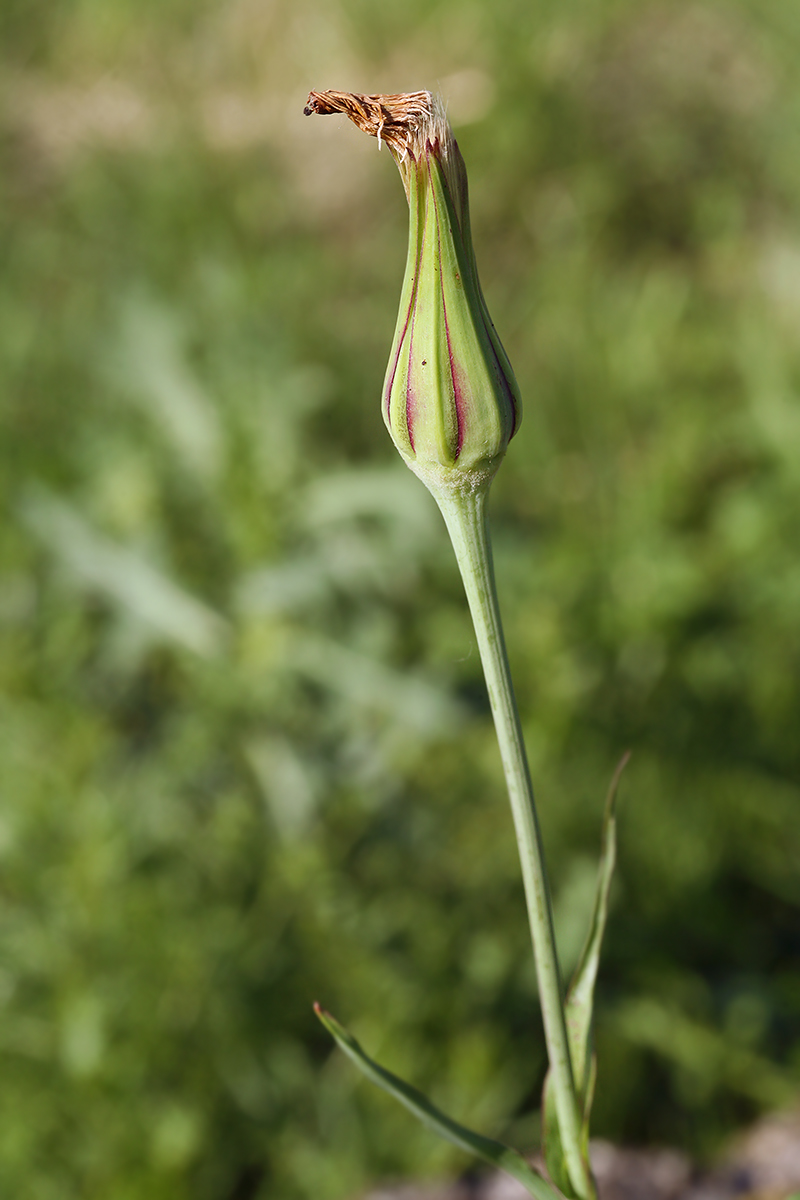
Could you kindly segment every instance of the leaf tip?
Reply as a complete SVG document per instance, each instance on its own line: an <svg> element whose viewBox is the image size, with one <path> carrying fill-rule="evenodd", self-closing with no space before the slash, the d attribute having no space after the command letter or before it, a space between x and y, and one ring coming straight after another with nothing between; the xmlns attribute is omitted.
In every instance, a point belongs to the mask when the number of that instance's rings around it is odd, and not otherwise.
<svg viewBox="0 0 800 1200"><path fill-rule="evenodd" d="M616 795L622 775L626 768L632 756L632 749L627 749L621 757L614 771L607 795L606 807L608 812L610 813L616 801Z"/></svg>

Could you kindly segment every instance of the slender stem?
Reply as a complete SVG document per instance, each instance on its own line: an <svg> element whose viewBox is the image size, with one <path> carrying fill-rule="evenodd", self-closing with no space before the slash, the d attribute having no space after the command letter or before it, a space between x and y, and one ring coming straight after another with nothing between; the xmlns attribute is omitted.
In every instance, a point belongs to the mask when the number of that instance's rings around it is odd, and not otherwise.
<svg viewBox="0 0 800 1200"><path fill-rule="evenodd" d="M580 1200L593 1200L595 1189L581 1152L581 1117L576 1093L565 1021L563 997L543 850L532 785L512 683L498 605L486 515L486 493L459 493L437 489L433 494L441 510L451 538L467 596L482 661L509 794L521 863L556 1110L568 1173Z"/></svg>

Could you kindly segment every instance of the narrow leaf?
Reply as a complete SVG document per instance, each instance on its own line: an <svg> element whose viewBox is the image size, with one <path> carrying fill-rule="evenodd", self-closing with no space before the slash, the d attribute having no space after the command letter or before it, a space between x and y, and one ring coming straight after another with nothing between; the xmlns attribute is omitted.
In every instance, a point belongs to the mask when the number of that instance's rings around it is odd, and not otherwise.
<svg viewBox="0 0 800 1200"><path fill-rule="evenodd" d="M596 1076L596 1060L591 1050L591 1042L594 990L598 971L601 947L607 918L609 892L616 858L616 799L620 777L631 755L627 751L617 766L607 794L603 826L600 861L595 899L587 939L566 997L565 1014L573 1072L583 1117L582 1148L588 1165L589 1120ZM564 1157L553 1091L548 1070L542 1097L543 1148L548 1171L555 1185L571 1200L575 1197Z"/></svg>
<svg viewBox="0 0 800 1200"><path fill-rule="evenodd" d="M588 1123L590 1095L591 1057L590 1047L594 994L603 937L607 920L609 892L616 859L616 799L620 778L630 758L629 750L623 756L614 773L606 799L596 896L587 939L567 994L565 1012L574 1075L584 1112L584 1120Z"/></svg>
<svg viewBox="0 0 800 1200"><path fill-rule="evenodd" d="M548 1070L545 1080L542 1098L542 1142L545 1161L548 1172L556 1187L570 1200L579 1200L570 1178L561 1138L550 1071Z"/></svg>
<svg viewBox="0 0 800 1200"><path fill-rule="evenodd" d="M316 1015L341 1048L369 1080L392 1095L428 1128L461 1149L506 1172L519 1181L536 1200L560 1200L558 1194L543 1177L516 1151L498 1142L466 1129L438 1110L421 1092L382 1067L367 1056L355 1038L328 1013L315 1004Z"/></svg>

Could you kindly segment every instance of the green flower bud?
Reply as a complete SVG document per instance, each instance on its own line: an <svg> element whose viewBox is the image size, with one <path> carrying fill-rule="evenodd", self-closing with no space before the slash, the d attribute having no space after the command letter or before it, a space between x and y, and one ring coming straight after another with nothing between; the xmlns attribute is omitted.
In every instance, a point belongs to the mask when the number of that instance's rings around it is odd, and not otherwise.
<svg viewBox="0 0 800 1200"><path fill-rule="evenodd" d="M400 455L431 490L479 491L487 489L520 422L520 395L513 371L487 311L477 273L470 231L466 172L460 151L438 102L427 92L388 96L368 96L330 91L310 93L305 113L343 112L362 129L388 145L401 171L410 210L409 250L398 321L384 385L383 417Z"/></svg>

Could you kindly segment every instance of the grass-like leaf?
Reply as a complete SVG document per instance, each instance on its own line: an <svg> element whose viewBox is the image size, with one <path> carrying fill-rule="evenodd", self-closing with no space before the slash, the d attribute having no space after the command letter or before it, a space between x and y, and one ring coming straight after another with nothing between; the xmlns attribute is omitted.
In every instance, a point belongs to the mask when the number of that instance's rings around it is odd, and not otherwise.
<svg viewBox="0 0 800 1200"><path fill-rule="evenodd" d="M463 1150L504 1171L519 1181L536 1200L560 1200L559 1193L516 1151L495 1140L487 1138L462 1126L438 1110L422 1093L369 1058L354 1037L329 1014L315 1004L315 1011L320 1020L342 1049L368 1079L392 1095L426 1126L440 1136Z"/></svg>
<svg viewBox="0 0 800 1200"><path fill-rule="evenodd" d="M583 1114L583 1147L588 1160L589 1121L596 1073L596 1066L591 1046L594 993L608 911L608 899L616 858L616 798L621 775L630 757L630 752L625 752L615 770L607 795L603 825L600 860L595 900L586 941L567 994L565 1012L571 1060ZM565 1166L552 1088L548 1071L543 1094L543 1124L545 1157L549 1173L558 1187L570 1198L574 1195Z"/></svg>
<svg viewBox="0 0 800 1200"><path fill-rule="evenodd" d="M588 1119L587 1102L591 1101L591 1081L592 1073L590 1048L595 984L598 972L602 942L607 919L609 892L616 860L616 799L620 778L630 757L630 752L626 752L617 766L609 788L605 809L596 896L587 938L567 994L566 1007L566 1019L574 1074L584 1108L584 1118Z"/></svg>

